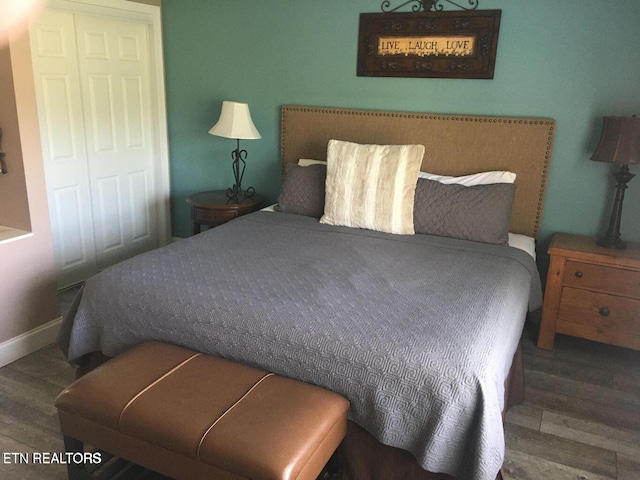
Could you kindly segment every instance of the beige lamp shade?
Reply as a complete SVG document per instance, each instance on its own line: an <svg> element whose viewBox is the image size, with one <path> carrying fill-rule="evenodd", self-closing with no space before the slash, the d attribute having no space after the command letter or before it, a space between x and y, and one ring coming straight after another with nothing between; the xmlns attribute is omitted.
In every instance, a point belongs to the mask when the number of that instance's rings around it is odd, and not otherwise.
<svg viewBox="0 0 640 480"><path fill-rule="evenodd" d="M635 164L640 163L640 117L635 116L627 117L621 117L605 116L600 140L595 152L591 158L595 161L622 164Z"/></svg>
<svg viewBox="0 0 640 480"><path fill-rule="evenodd" d="M218 121L209 131L210 134L222 137L236 139L258 139L262 137L256 128L251 118L248 104L229 101L223 101L220 117Z"/></svg>

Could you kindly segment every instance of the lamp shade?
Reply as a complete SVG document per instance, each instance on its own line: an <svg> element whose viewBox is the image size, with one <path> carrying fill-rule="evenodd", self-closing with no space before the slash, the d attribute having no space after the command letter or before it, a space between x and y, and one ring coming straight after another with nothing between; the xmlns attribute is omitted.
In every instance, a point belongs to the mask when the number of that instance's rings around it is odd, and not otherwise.
<svg viewBox="0 0 640 480"><path fill-rule="evenodd" d="M228 101L223 101L220 117L218 121L209 131L210 134L222 137L236 139L258 139L262 137L256 128L251 118L248 104Z"/></svg>
<svg viewBox="0 0 640 480"><path fill-rule="evenodd" d="M617 117L605 116L600 141L591 159L595 161L622 164L635 164L640 163L640 117L635 116L627 117Z"/></svg>

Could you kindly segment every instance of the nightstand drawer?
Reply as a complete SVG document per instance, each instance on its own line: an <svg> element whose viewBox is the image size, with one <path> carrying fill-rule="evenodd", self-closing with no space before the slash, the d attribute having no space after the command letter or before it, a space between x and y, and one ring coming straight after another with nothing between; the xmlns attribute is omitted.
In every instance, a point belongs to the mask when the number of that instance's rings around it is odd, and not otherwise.
<svg viewBox="0 0 640 480"><path fill-rule="evenodd" d="M186 199L187 203L191 206L191 222L192 226L191 233L194 235L201 232L201 226L215 227L223 224L230 220L255 211L259 208L262 200L258 195L244 196L232 199L228 199L228 191L222 190L195 193Z"/></svg>
<svg viewBox="0 0 640 480"><path fill-rule="evenodd" d="M578 288L589 289L640 299L640 271L625 270L620 268L597 265L569 260L566 264L563 282L566 285Z"/></svg>
<svg viewBox="0 0 640 480"><path fill-rule="evenodd" d="M568 322L600 328L611 329L621 332L626 332L631 334L640 335L640 300L633 299L565 287L562 294L558 318L559 328L561 323Z"/></svg>
<svg viewBox="0 0 640 480"><path fill-rule="evenodd" d="M210 210L198 208L194 208L194 216L193 220L198 223L206 225L219 225L239 216L237 209L217 210Z"/></svg>

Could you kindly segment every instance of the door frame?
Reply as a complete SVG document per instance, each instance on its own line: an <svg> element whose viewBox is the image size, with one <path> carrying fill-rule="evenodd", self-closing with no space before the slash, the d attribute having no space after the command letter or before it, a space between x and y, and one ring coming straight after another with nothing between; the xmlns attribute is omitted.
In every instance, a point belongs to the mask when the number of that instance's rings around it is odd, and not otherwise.
<svg viewBox="0 0 640 480"><path fill-rule="evenodd" d="M64 10L77 13L114 17L118 19L133 20L147 24L148 28L150 93L152 116L154 120L151 126L153 133L153 142L155 158L155 166L154 170L158 201L157 206L157 218L159 247L171 242L170 201L170 176L165 84L162 42L161 14L160 7L126 0L49 0L46 9Z"/></svg>

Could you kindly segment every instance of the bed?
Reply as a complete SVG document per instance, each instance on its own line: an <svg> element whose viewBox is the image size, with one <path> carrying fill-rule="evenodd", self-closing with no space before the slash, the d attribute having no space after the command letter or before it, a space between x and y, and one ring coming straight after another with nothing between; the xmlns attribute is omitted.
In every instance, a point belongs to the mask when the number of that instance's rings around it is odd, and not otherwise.
<svg viewBox="0 0 640 480"><path fill-rule="evenodd" d="M74 302L60 329L59 342L71 361L89 368L98 357L112 357L147 339L165 341L248 364L325 387L342 394L351 401L349 434L340 449L342 477L361 480L448 478L494 480L505 456L501 414L523 393L518 348L526 314L542 306L540 282L532 251L508 245L524 238L532 245L539 231L555 127L552 119L449 115L295 106L282 107L283 197L294 171L306 176L312 171L298 165L300 159L329 160L322 181L326 183L327 204L345 184L345 170L335 170L345 151L382 147L395 152L398 145L412 145L410 168L439 175L456 176L488 171L508 171L516 174L515 187L447 187L436 179L413 180L412 229L425 220L417 217L419 187L439 202L423 204L421 210L427 218L440 208L438 233L412 233L353 227L336 220L345 210L344 204L326 208L319 222L318 215L298 214L287 208L249 214L209 231L125 261L89 279ZM509 240L501 233L499 240L475 241L466 226L448 222L457 215L449 200L472 191L511 192L507 222ZM370 188L347 183L347 197L357 188ZM477 222L476 231L491 223L490 219ZM455 239L445 235L448 228L456 231ZM304 184L303 196L315 190ZM378 172L387 166L384 154Z"/></svg>

